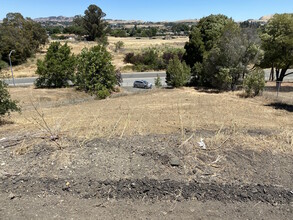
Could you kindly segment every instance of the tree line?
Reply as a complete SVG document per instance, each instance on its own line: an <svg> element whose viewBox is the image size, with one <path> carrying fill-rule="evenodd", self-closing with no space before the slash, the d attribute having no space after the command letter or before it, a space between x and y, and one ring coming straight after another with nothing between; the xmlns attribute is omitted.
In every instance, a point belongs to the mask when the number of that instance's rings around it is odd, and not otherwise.
<svg viewBox="0 0 293 220"><path fill-rule="evenodd" d="M212 15L202 18L196 26L194 26L189 36L189 41L185 45L185 53L181 64L176 60L171 61L172 68L167 68L167 83L171 85L184 85L189 84L195 86L202 86L224 90L235 90L237 86L242 85L246 88L249 93L258 94L264 86L264 73L261 68L272 68L272 77L281 82L285 77L293 73L287 72L293 65L293 14L276 14L265 26L258 29L252 28L242 28L229 17L222 15ZM178 71L175 64L183 66L187 65L191 68L184 68L180 67L182 71ZM183 75L188 77L174 77L174 72ZM172 81L182 79L181 83Z"/></svg>

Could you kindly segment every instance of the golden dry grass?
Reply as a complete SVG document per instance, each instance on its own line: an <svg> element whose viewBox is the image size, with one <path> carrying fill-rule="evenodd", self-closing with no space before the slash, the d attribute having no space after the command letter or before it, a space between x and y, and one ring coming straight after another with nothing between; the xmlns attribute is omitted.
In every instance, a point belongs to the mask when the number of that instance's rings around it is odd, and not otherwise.
<svg viewBox="0 0 293 220"><path fill-rule="evenodd" d="M180 37L173 39L163 40L160 36L156 39L143 38L139 39L133 38L121 38L109 37L108 40L109 42L108 49L111 53L113 58L113 64L117 68L121 68L127 65L123 63L124 55L129 52L138 52L142 49L152 47L161 48L168 47L183 48L185 43L189 39L186 37ZM34 77L36 76L35 72L37 68L36 64L38 59L43 59L49 45L48 43L44 48L41 48L41 51L36 54L34 58L30 58L27 62L21 65L13 67L13 73L16 78L23 77ZM76 55L80 53L83 48L90 48L98 44L95 42L85 42L71 41L67 41L68 44L72 49L72 53ZM119 41L125 42L124 43L123 51L115 52L115 46L114 44ZM11 76L10 68L8 68L2 71L7 76ZM66 42L66 41L61 41L62 44Z"/></svg>
<svg viewBox="0 0 293 220"><path fill-rule="evenodd" d="M99 137L110 138L136 135L182 133L182 141L187 140L186 129L195 133L194 138L204 137L209 147L214 148L220 146L225 141L229 142L229 145L259 149L267 149L290 152L293 150L293 114L283 110L276 110L269 106L265 106L266 102L262 99L243 99L232 93L215 94L203 93L189 88L170 90L155 90L147 93L100 100L89 100L83 103L69 104L60 104L54 105L54 101L49 104L43 97L51 96L51 101L67 94L67 99L72 99L73 96L79 96L86 99L82 94L69 89L57 90L42 90L41 94L39 90L32 90L26 93L33 98L39 112L44 115L42 119L34 109L28 106L32 105L29 98L24 99L21 89L11 89L12 98L23 99L25 107L22 114L12 113L13 124L6 124L0 127L0 136L19 135L30 135L39 133L46 136L50 136L44 127L44 119L53 133L61 137L80 140L81 142ZM213 137L206 136L205 131L217 131Z"/></svg>

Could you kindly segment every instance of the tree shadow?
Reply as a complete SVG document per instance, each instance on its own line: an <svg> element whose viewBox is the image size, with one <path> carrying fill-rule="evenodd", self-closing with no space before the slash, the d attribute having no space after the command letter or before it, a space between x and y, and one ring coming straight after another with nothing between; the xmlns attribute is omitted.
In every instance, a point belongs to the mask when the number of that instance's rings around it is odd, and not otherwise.
<svg viewBox="0 0 293 220"><path fill-rule="evenodd" d="M271 103L264 106L267 106L275 108L273 109L281 110L285 110L289 112L293 112L293 105L284 103L276 102L275 103Z"/></svg>
<svg viewBox="0 0 293 220"><path fill-rule="evenodd" d="M207 88L201 87L195 87L197 88L193 88L197 91L203 93L217 94L225 92L225 91L220 90L216 89Z"/></svg>
<svg viewBox="0 0 293 220"><path fill-rule="evenodd" d="M280 93L285 92L293 92L293 87L291 86L282 86L279 91ZM265 91L277 92L277 87L275 86L266 86L265 89Z"/></svg>

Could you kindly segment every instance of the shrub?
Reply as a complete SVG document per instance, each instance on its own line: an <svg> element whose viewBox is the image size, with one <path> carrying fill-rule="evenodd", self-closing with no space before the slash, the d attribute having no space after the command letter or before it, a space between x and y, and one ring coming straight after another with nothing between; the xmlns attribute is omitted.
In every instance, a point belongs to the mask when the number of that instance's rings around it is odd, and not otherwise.
<svg viewBox="0 0 293 220"><path fill-rule="evenodd" d="M114 44L115 46L115 52L119 51L120 49L124 47L124 43L125 42L119 41Z"/></svg>
<svg viewBox="0 0 293 220"><path fill-rule="evenodd" d="M261 69L256 69L247 74L243 82L243 86L245 90L246 95L249 96L256 96L264 89L265 85L265 80L264 71Z"/></svg>
<svg viewBox="0 0 293 220"><path fill-rule="evenodd" d="M133 63L133 60L132 60L134 56L134 53L127 53L125 56L123 61L125 62L123 63Z"/></svg>
<svg viewBox="0 0 293 220"><path fill-rule="evenodd" d="M129 53L125 55L124 62L126 63L130 63L134 65L134 69L138 71L151 70L157 70L164 69L165 67L162 58L160 57L158 52L153 48L148 48L141 53L136 55L133 53Z"/></svg>
<svg viewBox="0 0 293 220"><path fill-rule="evenodd" d="M76 84L78 87L78 89L88 92L92 94L96 94L100 98L105 98L110 95L110 92L113 91L114 87L117 83L117 80L114 67L111 62L112 58L111 59L111 54L107 51L105 47L100 45L93 47L89 50L85 47L80 54L77 59L77 65Z"/></svg>
<svg viewBox="0 0 293 220"><path fill-rule="evenodd" d="M190 73L191 71L189 66L187 66L185 62L181 62L178 57L173 58L175 59L170 60L170 61L167 67L166 76L166 82L168 86L177 87L181 87L187 84L190 78Z"/></svg>
<svg viewBox="0 0 293 220"><path fill-rule="evenodd" d="M175 48L177 49L171 48L173 49L168 49L163 53L162 57L165 67L167 66L170 60L175 58L175 56L177 56L181 62L183 59L184 51L183 49L179 49Z"/></svg>
<svg viewBox="0 0 293 220"><path fill-rule="evenodd" d="M10 112L16 111L20 111L20 109L17 105L17 102L13 100L11 100L10 95L6 87L7 87L6 83L1 80L0 81L0 121L1 123L1 118L6 114L10 115Z"/></svg>
<svg viewBox="0 0 293 220"><path fill-rule="evenodd" d="M66 43L62 46L60 42L52 42L49 47L46 55L44 61L38 60L37 63L37 67L36 74L40 77L36 81L35 85L39 88L44 87L48 87L48 88L52 87L57 88L64 87L69 85L68 81L73 80L75 67L75 57L71 53L70 47Z"/></svg>
<svg viewBox="0 0 293 220"><path fill-rule="evenodd" d="M159 75L157 73L157 76L154 81L155 81L155 86L158 88L162 87L161 79Z"/></svg>

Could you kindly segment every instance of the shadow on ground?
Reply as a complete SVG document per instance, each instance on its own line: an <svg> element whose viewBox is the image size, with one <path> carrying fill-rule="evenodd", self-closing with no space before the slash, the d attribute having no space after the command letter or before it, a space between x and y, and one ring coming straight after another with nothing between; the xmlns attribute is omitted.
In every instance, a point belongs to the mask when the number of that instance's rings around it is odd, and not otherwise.
<svg viewBox="0 0 293 220"><path fill-rule="evenodd" d="M293 105L283 103L277 102L276 103L272 103L265 106L269 106L279 110L285 110L289 112L293 112Z"/></svg>

